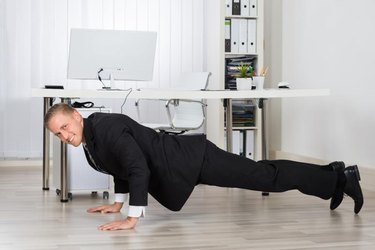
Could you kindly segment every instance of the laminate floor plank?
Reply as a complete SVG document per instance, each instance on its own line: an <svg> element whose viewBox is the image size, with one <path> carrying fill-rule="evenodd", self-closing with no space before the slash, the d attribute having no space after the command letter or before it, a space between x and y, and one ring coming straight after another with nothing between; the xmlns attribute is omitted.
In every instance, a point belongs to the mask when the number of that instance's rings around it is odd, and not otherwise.
<svg viewBox="0 0 375 250"><path fill-rule="evenodd" d="M211 249L220 250L255 249L259 250L278 249L336 249L375 249L375 192L364 190L365 204L360 214L356 216L353 211L354 204L350 198L345 198L341 206L335 211L329 211L329 201L301 194L297 191L275 193L263 198L260 193L247 190L222 188L202 185L197 187L181 212L172 212L162 207L150 196L145 218L141 219L135 230L105 232L97 230L98 226L109 221L123 218L127 213L126 209L116 214L90 214L86 212L87 208L114 201L112 193L109 200L103 200L100 193L96 196L91 196L90 192L73 192L73 200L67 203L62 203L54 190L42 191L41 167L1 167L0 172L0 249L8 250L19 249L52 250L56 249L73 250L133 249L164 250Z"/></svg>

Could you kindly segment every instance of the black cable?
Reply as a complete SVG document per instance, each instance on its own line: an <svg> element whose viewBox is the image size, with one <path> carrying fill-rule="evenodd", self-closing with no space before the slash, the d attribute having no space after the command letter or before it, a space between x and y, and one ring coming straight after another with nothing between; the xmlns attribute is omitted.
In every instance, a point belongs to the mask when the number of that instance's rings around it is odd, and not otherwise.
<svg viewBox="0 0 375 250"><path fill-rule="evenodd" d="M126 90L129 91L126 96L121 106L121 114L123 114L123 107L125 104L129 95L132 91L132 88L130 88Z"/></svg>

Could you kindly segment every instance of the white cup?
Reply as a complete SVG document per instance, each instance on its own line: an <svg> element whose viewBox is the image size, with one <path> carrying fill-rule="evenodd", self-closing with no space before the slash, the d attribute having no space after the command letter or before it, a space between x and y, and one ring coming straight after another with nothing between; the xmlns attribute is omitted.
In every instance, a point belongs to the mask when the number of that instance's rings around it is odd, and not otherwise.
<svg viewBox="0 0 375 250"><path fill-rule="evenodd" d="M254 76L253 79L254 85L255 85L257 90L262 90L264 87L264 81L265 77L263 76Z"/></svg>

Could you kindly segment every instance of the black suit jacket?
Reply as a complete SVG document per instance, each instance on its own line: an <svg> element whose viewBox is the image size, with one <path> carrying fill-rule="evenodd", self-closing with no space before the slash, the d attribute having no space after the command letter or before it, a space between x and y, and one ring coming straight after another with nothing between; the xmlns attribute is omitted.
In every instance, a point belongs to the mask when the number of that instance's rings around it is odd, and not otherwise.
<svg viewBox="0 0 375 250"><path fill-rule="evenodd" d="M147 194L149 193L166 208L175 211L180 210L190 195L198 181L204 158L206 146L206 135L187 135L175 136L158 133L151 129L143 126L125 115L118 114L94 113L84 120L84 136L87 147L95 162L102 169L114 177L115 193L129 193L129 204L137 206L147 206ZM85 151L87 159L91 166L95 168L89 157Z"/></svg>

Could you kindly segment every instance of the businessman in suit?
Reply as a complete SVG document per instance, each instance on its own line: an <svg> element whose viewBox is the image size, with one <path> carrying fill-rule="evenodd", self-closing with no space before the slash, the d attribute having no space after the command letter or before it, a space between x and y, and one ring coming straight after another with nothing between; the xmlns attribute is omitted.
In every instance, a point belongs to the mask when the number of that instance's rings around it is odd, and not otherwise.
<svg viewBox="0 0 375 250"><path fill-rule="evenodd" d="M108 223L100 226L99 230L117 230L134 228L140 217L144 216L148 200L148 192L161 204L172 211L179 211L183 206L197 184L204 184L225 187L231 187L270 192L281 192L296 189L305 194L331 200L330 208L334 210L339 206L345 193L354 200L354 212L359 213L363 204L363 196L359 182L360 178L357 166L345 167L344 163L337 161L324 166L285 160L266 160L256 162L247 158L226 152L218 148L203 135L183 135L177 136L158 133L151 129L141 125L124 114L115 114L95 113L84 119L75 109L66 104L56 104L48 110L44 120L45 126L62 141L77 147L82 144L89 164L96 170L114 176L115 203L91 208L87 212L99 212L106 213L119 212L122 207L127 195L129 196L129 211L126 219Z"/></svg>

